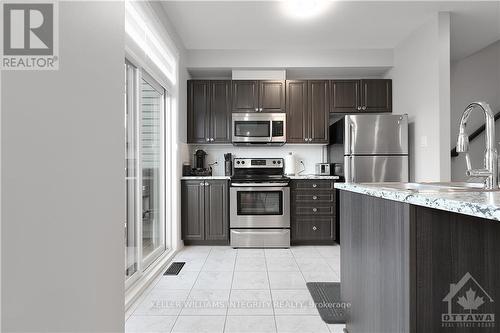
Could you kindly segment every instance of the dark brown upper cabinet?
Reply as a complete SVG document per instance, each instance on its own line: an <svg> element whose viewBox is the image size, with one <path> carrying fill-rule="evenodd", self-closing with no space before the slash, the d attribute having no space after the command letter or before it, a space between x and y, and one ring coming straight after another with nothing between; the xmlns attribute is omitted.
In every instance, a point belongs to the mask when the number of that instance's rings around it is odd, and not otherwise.
<svg viewBox="0 0 500 333"><path fill-rule="evenodd" d="M285 81L259 81L259 96L260 112L286 112L285 103Z"/></svg>
<svg viewBox="0 0 500 333"><path fill-rule="evenodd" d="M287 142L292 143L328 143L328 119L329 97L329 87L330 85L328 80L315 80L307 81L291 80L286 82L286 88L287 92L286 99L287 121Z"/></svg>
<svg viewBox="0 0 500 333"><path fill-rule="evenodd" d="M228 79L227 81L211 81L210 88L210 121L209 125L210 129L210 139L211 143L231 143L231 137L231 83Z"/></svg>
<svg viewBox="0 0 500 333"><path fill-rule="evenodd" d="M232 82L232 92L233 96L232 103L232 110L235 112L258 112L259 106L259 81L238 80Z"/></svg>
<svg viewBox="0 0 500 333"><path fill-rule="evenodd" d="M326 80L314 80L312 81L308 81L308 101L310 129L309 138L309 143L328 143L329 136L329 98L330 82Z"/></svg>
<svg viewBox="0 0 500 333"><path fill-rule="evenodd" d="M309 81L297 80L291 80L286 82L287 92L286 100L287 120L287 143L328 143L329 87L329 80L313 80Z"/></svg>
<svg viewBox="0 0 500 333"><path fill-rule="evenodd" d="M392 81L387 79L365 79L363 80L335 80L331 81L331 103L330 112L337 113L356 113L373 112L377 113L382 112L392 112Z"/></svg>
<svg viewBox="0 0 500 333"><path fill-rule="evenodd" d="M331 82L331 112L342 113L349 113L358 111L357 109L360 104L360 80L335 80Z"/></svg>
<svg viewBox="0 0 500 333"><path fill-rule="evenodd" d="M231 143L231 80L190 80L188 83L188 113L187 117L188 131L188 143Z"/></svg>
<svg viewBox="0 0 500 333"><path fill-rule="evenodd" d="M361 97L361 103L360 103L363 112L392 112L392 80L382 79L370 79L368 80L361 80L361 88L362 92Z"/></svg>
<svg viewBox="0 0 500 333"><path fill-rule="evenodd" d="M188 110L187 121L188 129L187 127L188 143L198 143L205 142L207 137L209 139L209 128L208 124L210 108L210 95L209 91L210 87L210 81L201 81L193 80L188 82Z"/></svg>
<svg viewBox="0 0 500 333"><path fill-rule="evenodd" d="M274 81L244 80L236 80L232 82L232 108L233 112L285 112L285 81L278 80Z"/></svg>
<svg viewBox="0 0 500 333"><path fill-rule="evenodd" d="M307 95L307 81L296 81L286 80L286 92L287 90L286 99L287 121L287 143L302 143L307 142L306 138L308 138L308 128Z"/></svg>

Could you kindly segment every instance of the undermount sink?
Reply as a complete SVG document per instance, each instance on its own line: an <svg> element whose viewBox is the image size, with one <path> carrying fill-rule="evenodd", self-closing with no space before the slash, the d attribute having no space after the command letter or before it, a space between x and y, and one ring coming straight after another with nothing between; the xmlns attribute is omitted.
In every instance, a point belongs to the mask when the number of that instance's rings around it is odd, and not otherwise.
<svg viewBox="0 0 500 333"><path fill-rule="evenodd" d="M427 183L377 183L365 184L368 185L376 185L374 186L395 190L399 190L412 191L422 193L432 193L455 192L484 192L499 191L500 189L486 190L483 183L450 182L431 182Z"/></svg>

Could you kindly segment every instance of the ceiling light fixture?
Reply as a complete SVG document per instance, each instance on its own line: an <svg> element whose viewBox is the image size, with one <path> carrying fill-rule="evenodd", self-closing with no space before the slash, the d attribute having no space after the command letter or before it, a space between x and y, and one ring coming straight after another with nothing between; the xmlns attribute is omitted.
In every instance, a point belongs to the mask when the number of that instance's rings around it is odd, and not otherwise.
<svg viewBox="0 0 500 333"><path fill-rule="evenodd" d="M329 0L285 0L284 2L285 8L289 15L301 19L305 19L313 17L318 15L325 10Z"/></svg>

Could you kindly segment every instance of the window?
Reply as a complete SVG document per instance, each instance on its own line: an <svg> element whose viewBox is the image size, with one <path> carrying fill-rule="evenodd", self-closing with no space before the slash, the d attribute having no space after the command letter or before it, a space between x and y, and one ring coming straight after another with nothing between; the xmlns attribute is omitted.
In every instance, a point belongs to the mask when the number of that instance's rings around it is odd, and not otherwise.
<svg viewBox="0 0 500 333"><path fill-rule="evenodd" d="M176 85L177 67L177 52L173 46L169 40L165 44L165 38L161 38L158 30L151 27L154 21L149 18L145 18L148 16L141 7L141 4L130 1L126 1L125 6L125 29L126 33L144 53L147 58L161 71L172 84Z"/></svg>
<svg viewBox="0 0 500 333"><path fill-rule="evenodd" d="M165 224L163 199L165 191L164 184L164 114L165 90L151 78L144 73L141 79L140 87L141 97L140 109L141 125L141 150L142 198L142 258L146 267L165 250L165 235L164 228Z"/></svg>
<svg viewBox="0 0 500 333"><path fill-rule="evenodd" d="M177 198L171 194L177 191L176 176L177 161L176 152L177 133L178 65L179 53L167 30L156 14L154 9L148 2L134 1L125 1L125 45L126 63L125 68L127 109L125 114L126 140L126 150L125 173L127 188L127 219L125 223L125 233L126 289L133 293L137 292L130 286L147 282L145 279L150 277L168 257L171 247L176 244L173 240L172 222L177 216Z"/></svg>
<svg viewBox="0 0 500 333"><path fill-rule="evenodd" d="M165 112L169 109L170 98L164 88L141 68L126 60L125 65L125 98L126 102L125 119L125 143L126 157L125 162L126 196L125 247L126 277L127 285L137 280L147 268L167 250L166 234L165 191L165 129L166 119Z"/></svg>

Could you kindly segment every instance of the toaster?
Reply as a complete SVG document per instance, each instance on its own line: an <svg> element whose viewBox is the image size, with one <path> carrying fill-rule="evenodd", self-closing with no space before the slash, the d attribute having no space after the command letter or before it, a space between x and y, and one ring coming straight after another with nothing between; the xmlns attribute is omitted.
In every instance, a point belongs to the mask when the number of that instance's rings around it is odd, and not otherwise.
<svg viewBox="0 0 500 333"><path fill-rule="evenodd" d="M327 176L331 175L333 171L332 164L328 163L316 163L316 175Z"/></svg>

